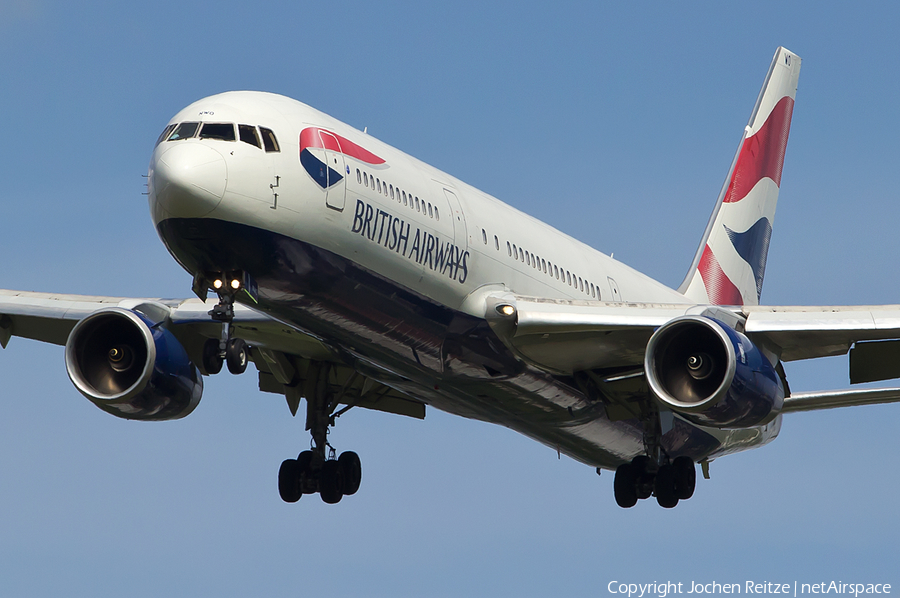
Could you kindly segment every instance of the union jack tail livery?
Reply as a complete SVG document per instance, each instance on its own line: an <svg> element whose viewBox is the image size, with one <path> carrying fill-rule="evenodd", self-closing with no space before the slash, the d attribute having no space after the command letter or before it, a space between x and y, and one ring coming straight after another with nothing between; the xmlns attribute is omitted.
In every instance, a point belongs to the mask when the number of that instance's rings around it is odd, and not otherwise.
<svg viewBox="0 0 900 598"><path fill-rule="evenodd" d="M721 305L758 305L760 297L779 190L783 164L801 63L800 57L780 46L776 52L739 147L692 265L679 291L698 303Z"/></svg>

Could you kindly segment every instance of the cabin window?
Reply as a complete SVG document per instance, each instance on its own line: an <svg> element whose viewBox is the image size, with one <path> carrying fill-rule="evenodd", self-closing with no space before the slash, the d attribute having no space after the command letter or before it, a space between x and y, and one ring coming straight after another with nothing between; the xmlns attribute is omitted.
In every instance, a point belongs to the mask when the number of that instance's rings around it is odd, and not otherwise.
<svg viewBox="0 0 900 598"><path fill-rule="evenodd" d="M483 243L486 244L487 244L487 237L485 229L482 229L482 233Z"/></svg>
<svg viewBox="0 0 900 598"><path fill-rule="evenodd" d="M228 141L236 141L234 126L232 123L204 123L200 131L199 137L202 139L210 139Z"/></svg>
<svg viewBox="0 0 900 598"><path fill-rule="evenodd" d="M378 193L381 193L382 192L381 187L381 182L379 178L376 178L376 189Z"/></svg>
<svg viewBox="0 0 900 598"><path fill-rule="evenodd" d="M524 255L523 250L520 246L519 249L519 260L522 262L524 262Z"/></svg>
<svg viewBox="0 0 900 598"><path fill-rule="evenodd" d="M431 205L429 201L428 206L428 211L429 217L433 217L433 212L432 203Z"/></svg>
<svg viewBox="0 0 900 598"><path fill-rule="evenodd" d="M495 235L494 234L495 248L497 250L501 249L500 248L499 240L497 236Z"/></svg>
<svg viewBox="0 0 900 598"><path fill-rule="evenodd" d="M421 210L420 205L420 201L418 197L415 197L415 202L416 210L420 212Z"/></svg>
<svg viewBox="0 0 900 598"><path fill-rule="evenodd" d="M174 132L169 136L168 141L172 141L192 138L195 134L200 124L199 122L186 122L178 125Z"/></svg>
<svg viewBox="0 0 900 598"><path fill-rule="evenodd" d="M439 221L440 219L438 208L436 205L434 208L435 215L435 219Z"/></svg>
<svg viewBox="0 0 900 598"><path fill-rule="evenodd" d="M525 263L530 266L531 264L531 260L530 255L528 251L525 251Z"/></svg>
<svg viewBox="0 0 900 598"><path fill-rule="evenodd" d="M262 149L262 147L257 130L255 126L240 124L242 125L238 125L239 137L241 141Z"/></svg>
<svg viewBox="0 0 900 598"><path fill-rule="evenodd" d="M512 255L512 251L511 246L509 241L507 241L506 245L507 243L508 256L510 256Z"/></svg>
<svg viewBox="0 0 900 598"><path fill-rule="evenodd" d="M392 185L389 185L390 197L392 199L394 199L394 189Z"/></svg>
<svg viewBox="0 0 900 598"><path fill-rule="evenodd" d="M161 134L157 140L156 145L159 145L162 141L166 140L178 124L169 124Z"/></svg>
<svg viewBox="0 0 900 598"><path fill-rule="evenodd" d="M366 172L363 172L363 178L365 186L368 187L369 185L368 176Z"/></svg>
<svg viewBox="0 0 900 598"><path fill-rule="evenodd" d="M406 193L405 191L401 191L403 205L406 206L407 204L407 198Z"/></svg>
<svg viewBox="0 0 900 598"><path fill-rule="evenodd" d="M358 183L362 183L361 173L359 169L356 170Z"/></svg>
<svg viewBox="0 0 900 598"><path fill-rule="evenodd" d="M547 265L546 261L542 258L541 260L542 268L544 273L547 273Z"/></svg>
<svg viewBox="0 0 900 598"><path fill-rule="evenodd" d="M263 139L264 148L266 152L280 152L280 148L274 133L271 129L265 128L260 126L259 129Z"/></svg>

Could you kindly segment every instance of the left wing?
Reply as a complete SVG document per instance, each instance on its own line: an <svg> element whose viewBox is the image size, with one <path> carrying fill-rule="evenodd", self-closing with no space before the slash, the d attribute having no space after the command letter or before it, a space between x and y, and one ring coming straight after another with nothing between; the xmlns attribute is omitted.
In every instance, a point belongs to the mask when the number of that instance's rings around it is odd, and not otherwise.
<svg viewBox="0 0 900 598"><path fill-rule="evenodd" d="M679 317L694 316L714 318L743 333L776 360L790 361L850 353L850 382L857 383L900 378L900 305L868 306L713 306L681 304L617 303L547 299L506 294L489 296L485 305L487 321L504 343L521 359L536 367L562 375L602 368L606 370L642 371L647 344L656 329ZM797 411L863 404L894 402L900 400L900 389L867 389L792 394L785 399L784 411Z"/></svg>

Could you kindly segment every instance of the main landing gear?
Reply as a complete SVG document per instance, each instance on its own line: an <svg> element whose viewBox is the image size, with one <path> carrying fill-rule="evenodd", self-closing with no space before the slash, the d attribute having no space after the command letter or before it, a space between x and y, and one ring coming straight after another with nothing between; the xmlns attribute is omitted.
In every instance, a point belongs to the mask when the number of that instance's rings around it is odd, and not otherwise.
<svg viewBox="0 0 900 598"><path fill-rule="evenodd" d="M669 463L668 459L660 466L644 454L634 458L631 462L620 465L616 470L614 482L614 490L616 502L620 507L629 508L635 505L639 499L645 499L655 494L659 505L665 508L674 508L680 500L686 500L692 496L695 488L696 478L695 464L689 456L679 456Z"/></svg>
<svg viewBox="0 0 900 598"><path fill-rule="evenodd" d="M359 488L362 475L360 459L356 453L351 451L343 452L336 459L336 450L327 442L328 428L335 425L335 419L344 411L334 414L338 402L336 398L329 397L328 388L329 363L310 364L310 376L314 376L307 388L307 420L306 427L312 437L311 449L301 452L296 459L286 459L281 465L278 476L278 490L283 501L290 503L297 502L303 495L319 493L325 503L336 504L345 496L354 495Z"/></svg>

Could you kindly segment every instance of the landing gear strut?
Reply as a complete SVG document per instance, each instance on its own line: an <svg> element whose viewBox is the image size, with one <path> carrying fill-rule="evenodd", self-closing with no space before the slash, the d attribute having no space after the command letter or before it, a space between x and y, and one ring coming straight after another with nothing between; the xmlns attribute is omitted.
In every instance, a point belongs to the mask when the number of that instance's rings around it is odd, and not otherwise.
<svg viewBox="0 0 900 598"><path fill-rule="evenodd" d="M359 488L362 475L360 458L352 451L343 452L336 459L336 450L327 442L328 428L335 425L337 414L333 413L339 401L329 396L328 385L329 363L311 363L308 380L306 429L312 434L311 448L300 453L296 459L286 459L281 465L278 476L279 495L286 502L296 502L305 494L319 493L324 503L336 504L345 496L355 494Z"/></svg>
<svg viewBox="0 0 900 598"><path fill-rule="evenodd" d="M234 313L234 296L226 292L219 291L219 302L209 313L212 319L221 323L222 327L220 339L208 339L204 345L203 354L203 365L208 374L214 375L221 371L223 363L227 364L228 370L233 374L241 374L246 370L249 359L249 350L245 341L241 339L232 337Z"/></svg>

